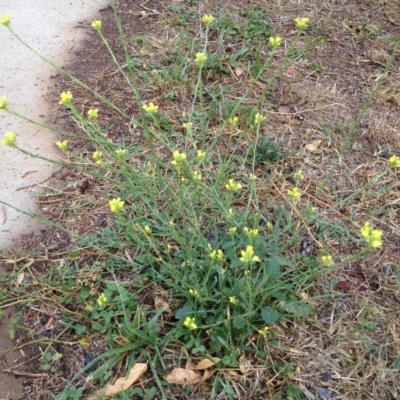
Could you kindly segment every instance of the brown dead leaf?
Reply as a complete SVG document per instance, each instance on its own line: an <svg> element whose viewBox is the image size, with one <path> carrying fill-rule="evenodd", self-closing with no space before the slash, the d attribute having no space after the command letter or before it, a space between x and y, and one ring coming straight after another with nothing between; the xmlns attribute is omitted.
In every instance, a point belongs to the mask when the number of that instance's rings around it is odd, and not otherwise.
<svg viewBox="0 0 400 400"><path fill-rule="evenodd" d="M221 361L221 359L217 357L213 357L212 359L202 359L199 363L198 365L191 369L198 370L203 370L209 368L213 366L220 361Z"/></svg>
<svg viewBox="0 0 400 400"><path fill-rule="evenodd" d="M164 308L164 311L169 312L171 312L169 305L163 298L159 296L155 296L154 299L154 304L156 308L156 309L163 308Z"/></svg>
<svg viewBox="0 0 400 400"><path fill-rule="evenodd" d="M322 140L317 140L311 143L306 145L305 148L307 151L311 152L315 152L319 149L318 148L322 142Z"/></svg>
<svg viewBox="0 0 400 400"><path fill-rule="evenodd" d="M237 78L238 76L238 78L242 76L244 73L243 69L237 68L235 70L235 74Z"/></svg>
<svg viewBox="0 0 400 400"><path fill-rule="evenodd" d="M286 71L286 73L292 75L294 78L296 75L296 69L293 67L289 67Z"/></svg>
<svg viewBox="0 0 400 400"><path fill-rule="evenodd" d="M246 357L242 355L239 359L239 368L242 374L248 373L250 369L251 371L252 366L251 365L251 361L246 358Z"/></svg>
<svg viewBox="0 0 400 400"><path fill-rule="evenodd" d="M118 379L113 385L109 385L104 388L99 390L91 396L85 398L85 400L93 400L106 399L118 394L126 390L141 378L141 377L147 370L147 363L138 363L133 366L130 371L127 377L122 377Z"/></svg>
<svg viewBox="0 0 400 400"><path fill-rule="evenodd" d="M178 368L176 368L165 378L168 383L172 383L181 385L185 386L199 383L203 380L202 379L201 375L190 369Z"/></svg>

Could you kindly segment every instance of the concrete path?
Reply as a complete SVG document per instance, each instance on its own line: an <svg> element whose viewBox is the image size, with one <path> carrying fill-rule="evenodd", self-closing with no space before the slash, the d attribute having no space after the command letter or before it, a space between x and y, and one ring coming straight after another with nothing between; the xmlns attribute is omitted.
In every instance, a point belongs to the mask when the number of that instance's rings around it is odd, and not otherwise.
<svg viewBox="0 0 400 400"><path fill-rule="evenodd" d="M70 1L58 0L54 1L42 0L0 0L0 15L10 14L12 27L21 37L45 56L61 65L68 64L79 46L84 34L84 30L76 27L78 22L90 22L99 17L98 9L107 5L107 0L78 0ZM0 26L0 96L7 96L9 106L16 111L37 121L44 122L51 120L51 113L58 105L46 103L46 95L53 84L50 77L55 72L51 67L39 59L13 37L5 26ZM24 210L36 211L34 196L41 189L40 185L54 170L54 166L49 163L30 158L10 148L0 145L0 199ZM17 136L18 145L36 154L51 158L58 154L58 150L54 147L55 135L50 132L0 111L0 138L8 131L14 132ZM21 233L27 233L39 227L36 221L0 204L0 251L13 243Z"/></svg>
<svg viewBox="0 0 400 400"><path fill-rule="evenodd" d="M107 0L75 0L71 1L57 0L53 1L43 0L0 0L0 15L10 14L12 27L21 37L45 56L61 65L69 64L86 31L77 27L77 22L90 22L99 17L98 9L107 5ZM50 78L54 70L38 58L12 36L6 27L0 25L0 96L7 96L9 106L19 113L41 122L51 121L51 112L58 104L48 104L45 97L54 84ZM52 164L27 157L13 149L0 145L0 199L24 210L37 211L34 196L41 188L41 184L55 170ZM16 133L19 146L36 154L51 158L59 154L54 145L55 135L50 132L0 111L0 139L8 130ZM9 208L0 205L0 251L11 245L21 233L27 233L39 228L39 224L31 218L20 214ZM5 317L0 328L0 356L5 353L9 368L15 368L24 369L22 354L12 353L12 343L8 337ZM24 378L17 379L12 375L2 374L3 364L0 368L0 398L16 400L22 396L22 383Z"/></svg>

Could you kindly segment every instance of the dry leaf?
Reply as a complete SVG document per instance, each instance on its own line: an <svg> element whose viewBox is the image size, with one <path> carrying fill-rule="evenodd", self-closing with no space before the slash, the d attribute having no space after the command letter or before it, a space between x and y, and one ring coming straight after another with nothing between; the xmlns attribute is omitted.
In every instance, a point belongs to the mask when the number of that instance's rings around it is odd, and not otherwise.
<svg viewBox="0 0 400 400"><path fill-rule="evenodd" d="M141 377L147 370L147 363L138 363L133 366L130 371L128 376L119 378L115 383L97 391L94 395L85 398L85 400L93 400L106 399L118 394L126 390L141 378Z"/></svg>
<svg viewBox="0 0 400 400"><path fill-rule="evenodd" d="M251 364L250 360L246 359L245 356L242 355L239 359L239 368L242 374L244 374L250 370L251 370Z"/></svg>
<svg viewBox="0 0 400 400"><path fill-rule="evenodd" d="M316 152L319 146L322 142L322 140L317 140L312 143L306 145L305 148L307 151L312 152Z"/></svg>
<svg viewBox="0 0 400 400"><path fill-rule="evenodd" d="M169 304L165 301L164 301L162 297L159 296L155 296L154 299L154 304L156 308L157 309L162 308L167 312L171 312L170 307L169 309Z"/></svg>
<svg viewBox="0 0 400 400"><path fill-rule="evenodd" d="M178 368L176 368L165 378L168 383L173 383L183 385L185 386L199 383L203 380L202 379L201 375L190 369Z"/></svg>
<svg viewBox="0 0 400 400"><path fill-rule="evenodd" d="M293 113L294 110L293 107L289 106L287 106L283 105L285 106L280 106L278 109L278 113L286 114Z"/></svg>
<svg viewBox="0 0 400 400"><path fill-rule="evenodd" d="M294 78L296 75L296 69L293 67L289 67L286 71L286 73L292 75Z"/></svg>
<svg viewBox="0 0 400 400"><path fill-rule="evenodd" d="M217 357L213 357L212 359L202 359L197 366L195 366L191 369L198 370L203 370L209 368L213 366L220 361L221 361L221 359Z"/></svg>
<svg viewBox="0 0 400 400"><path fill-rule="evenodd" d="M24 272L22 272L18 274L16 281L17 285L21 284L23 281L25 276Z"/></svg>

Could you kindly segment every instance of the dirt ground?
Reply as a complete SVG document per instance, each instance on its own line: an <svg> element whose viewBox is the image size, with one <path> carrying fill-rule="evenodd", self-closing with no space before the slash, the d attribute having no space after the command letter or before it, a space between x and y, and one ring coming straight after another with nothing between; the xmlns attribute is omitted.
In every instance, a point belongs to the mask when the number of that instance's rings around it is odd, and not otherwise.
<svg viewBox="0 0 400 400"><path fill-rule="evenodd" d="M400 7L393 2L384 6L372 5L367 2L342 1L314 6L307 3L300 6L292 2L279 12L270 13L263 2L247 2L252 7L264 9L276 32L288 38L293 33L292 20L300 12L317 17L318 21L311 29L317 43L302 42L307 61L294 57L292 63L273 88L269 99L274 105L269 115L269 130L273 130L277 137L295 148L304 146L305 136L310 143L322 137L326 143L327 159L312 158L309 164L314 173L307 185L307 192L311 198L320 179L318 167L325 162L328 169L338 155L333 149L348 146L343 155L343 170L352 170L352 174L333 176L332 183L345 196L371 176L371 162L379 155L384 157L400 150L398 107L400 103L398 86L400 58L396 56L393 71L388 76L372 107L367 112L349 143L337 127L350 127L368 96L370 89L390 57L392 45L385 41L377 42L375 27L379 26L379 35L398 35L400 24ZM304 327L281 327L279 335L300 351L287 357L290 361L300 363L298 381L317 393L329 392L331 399L389 398L383 383L396 387L396 371L368 371L363 360L371 357L362 343L347 344L346 335L336 331L336 318L350 326L355 322L360 306L358 299L346 298L335 304L339 318L327 304L320 303L313 325L317 336L311 337ZM74 304L67 310L60 308L55 291L44 291L45 299L37 299L37 303L21 315L20 324L30 332L31 337L20 330L16 337L16 344L23 347L23 371L29 376L16 378L24 381L24 394L16 399L51 399L64 388L69 379L86 364L86 359L104 352L104 345L96 340L88 351L75 343L78 338L68 331L63 340L74 345L60 344L59 351L64 357L48 371L38 373L39 359L45 346L39 339L45 337L57 337L62 329L57 320L62 312L75 313ZM393 316L400 317L394 265L400 262L400 237L397 199L399 186L398 181L388 189L382 201L393 201L391 222L383 222L390 237L383 250L366 265L356 264L350 269L338 271L338 279L345 276L352 286L366 285L374 303L390 309ZM48 186L62 189L62 193L39 198L38 203L42 209L46 209L45 216L82 235L93 233L109 224L109 216L102 208L71 214L61 212L65 205L76 205L83 191L93 191L93 198L100 201L101 182L87 182L77 173L65 169L53 174ZM3 266L12 277L22 268L31 271L31 277L24 276L36 285L38 281L46 279L48 262L60 262L76 245L75 240L63 232L47 228L22 240L20 245L3 255ZM80 79L107 94L128 113L138 113L138 108L121 82L114 78L115 69L95 32L89 30L89 37L76 54L76 62L68 68ZM125 0L120 0L119 7L123 27L127 36L172 37L175 30L164 22L176 16L167 6L176 2L155 2L143 4ZM372 345L382 347L391 362L397 358L400 342L396 334L389 338L389 333L399 329L399 318L395 319L389 325L369 333ZM63 77L59 77L60 85L50 96L57 105L59 91L72 90L76 107L83 109L96 105L96 100ZM319 205L334 221L339 215L352 224L351 215L355 209L359 209L363 199L339 209L331 209L332 199L328 191L319 195ZM117 54L121 51L111 8L105 8L101 14L104 34ZM116 142L125 136L128 141L129 127L110 111L107 115L107 125L112 126L108 139ZM89 250L82 250L76 262L83 270L96 256ZM84 141L71 139L72 151L92 153L95 149ZM347 370L339 356L357 355L359 362L352 372ZM244 4L238 0L218 5L225 10L238 15ZM349 245L331 243L337 258L344 257L353 250ZM59 109L56 120L71 132L77 129L67 118L67 114ZM336 380L340 373L348 377L349 392L344 394ZM156 91L145 98L168 102ZM202 13L213 8L211 2L199 4ZM161 45L153 58L160 57L164 50ZM372 199L368 209L379 209L380 204L372 204ZM196 397L178 397L192 399L208 398L196 393ZM288 107L290 112L279 113L279 107ZM377 318L377 324L385 324L383 315ZM383 342L380 337L383 330L388 334ZM374 220L379 221L384 217L374 214ZM271 391L262 398L274 398ZM334 391L343 394L339 397L332 396ZM285 328L289 329L291 337L287 338ZM240 92L240 83L233 81ZM164 107L179 107L168 103ZM226 81L234 79L227 74ZM6 309L6 316L13 313ZM84 384L83 378L76 384ZM4 340L8 334L3 331ZM2 323L4 328L7 318Z"/></svg>

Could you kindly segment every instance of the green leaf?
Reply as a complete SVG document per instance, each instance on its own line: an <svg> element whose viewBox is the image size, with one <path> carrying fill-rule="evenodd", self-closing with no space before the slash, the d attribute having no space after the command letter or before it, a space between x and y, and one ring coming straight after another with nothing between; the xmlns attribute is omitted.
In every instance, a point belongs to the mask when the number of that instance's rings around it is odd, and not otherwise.
<svg viewBox="0 0 400 400"><path fill-rule="evenodd" d="M175 318L181 321L183 319L193 314L193 308L189 306L184 306L176 311L175 316Z"/></svg>
<svg viewBox="0 0 400 400"><path fill-rule="evenodd" d="M261 316L263 320L265 323L270 325L274 323L279 319L280 315L280 313L276 310L270 307L264 307L261 312Z"/></svg>
<svg viewBox="0 0 400 400"><path fill-rule="evenodd" d="M244 318L240 317L236 317L235 319L234 317L234 323L235 327L239 329L243 329L246 325L246 320Z"/></svg>
<svg viewBox="0 0 400 400"><path fill-rule="evenodd" d="M282 309L288 313L292 314L297 317L301 317L309 315L312 311L312 309L311 305L293 300L291 300L286 302L282 300L279 304L279 305Z"/></svg>

